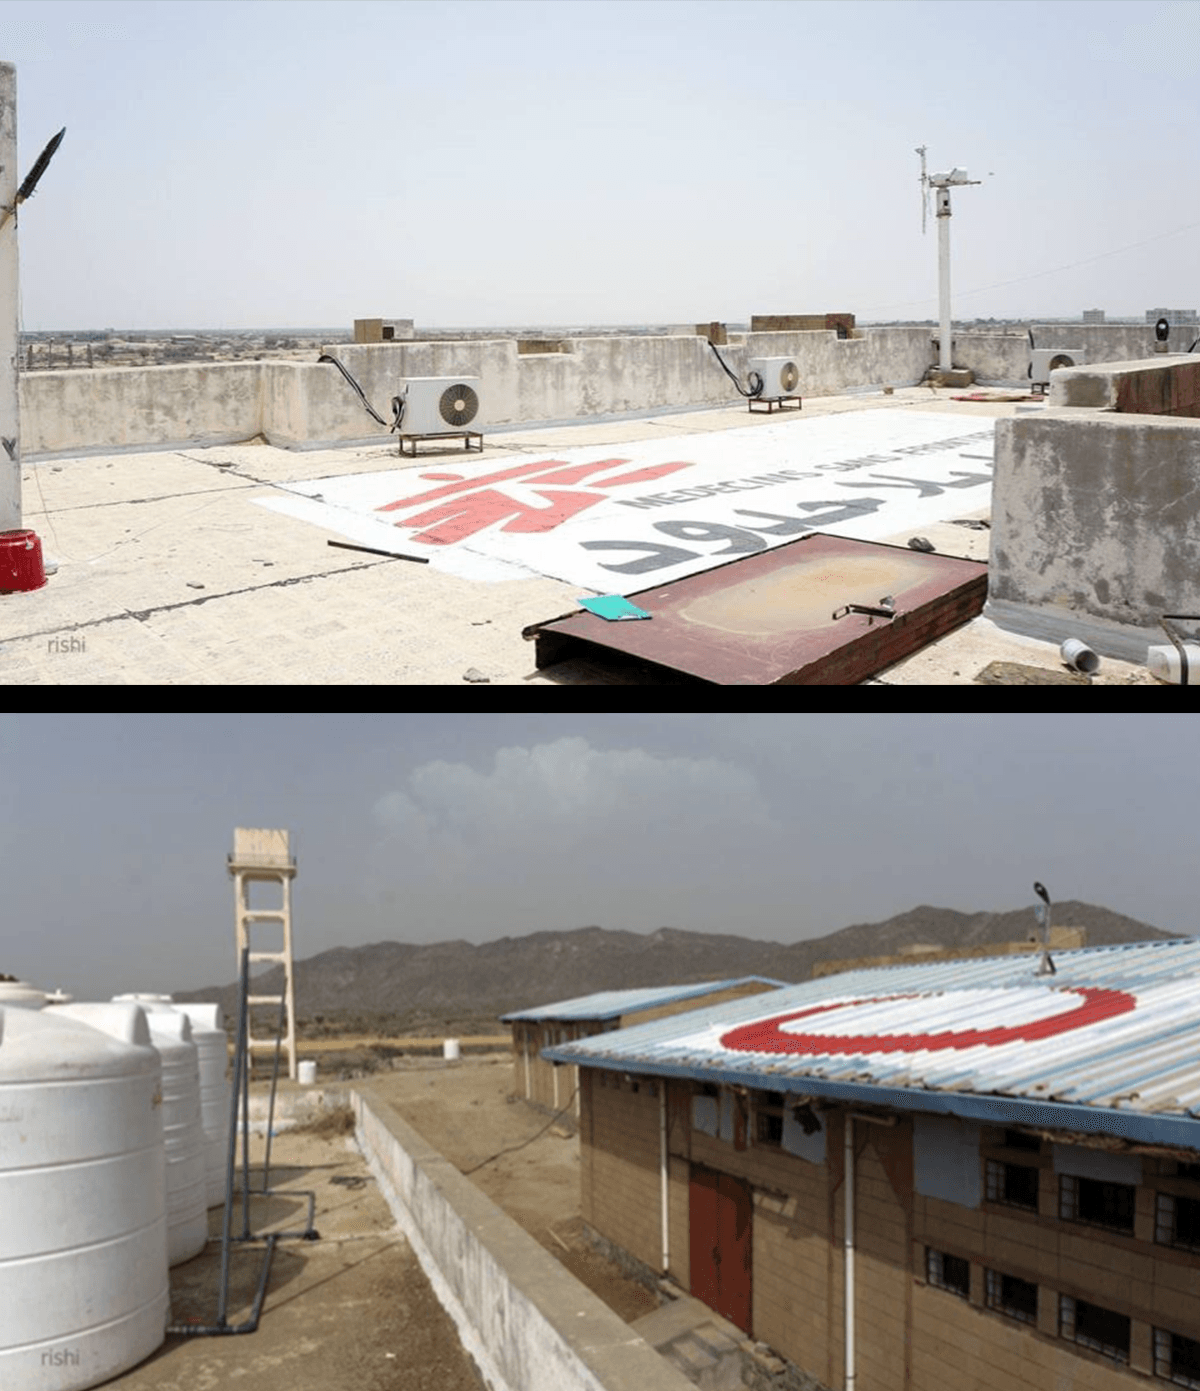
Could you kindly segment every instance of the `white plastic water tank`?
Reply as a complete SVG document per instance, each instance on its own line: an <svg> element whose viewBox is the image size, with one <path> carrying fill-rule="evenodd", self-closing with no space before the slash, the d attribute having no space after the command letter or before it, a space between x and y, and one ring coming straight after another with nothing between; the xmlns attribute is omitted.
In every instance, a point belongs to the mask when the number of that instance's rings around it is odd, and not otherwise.
<svg viewBox="0 0 1200 1391"><path fill-rule="evenodd" d="M231 1097L231 1084L226 1075L228 1063L228 1040L223 1027L221 1005L204 1003L180 1003L172 1006L190 1019L193 1040L199 1051L201 1111L204 1136L207 1203L209 1207L224 1205Z"/></svg>
<svg viewBox="0 0 1200 1391"><path fill-rule="evenodd" d="M0 983L0 1007L19 1007L41 1009L47 1002L47 994L26 982L14 979L2 979Z"/></svg>
<svg viewBox="0 0 1200 1391"><path fill-rule="evenodd" d="M71 1391L100 1384L142 1361L163 1343L169 1310L159 1056L150 1043L145 1017L135 1007L107 1005L107 1031L52 1011L0 1007L0 1188L4 1196L0 1240L0 1383L6 1391Z"/></svg>
<svg viewBox="0 0 1200 1391"><path fill-rule="evenodd" d="M192 1041L190 1020L173 1009L150 1009L146 1014L154 1047L158 1050L162 1064L163 1128L166 1156L169 1263L172 1267L190 1259L204 1250L208 1233L203 1129L201 1121L198 1049Z"/></svg>

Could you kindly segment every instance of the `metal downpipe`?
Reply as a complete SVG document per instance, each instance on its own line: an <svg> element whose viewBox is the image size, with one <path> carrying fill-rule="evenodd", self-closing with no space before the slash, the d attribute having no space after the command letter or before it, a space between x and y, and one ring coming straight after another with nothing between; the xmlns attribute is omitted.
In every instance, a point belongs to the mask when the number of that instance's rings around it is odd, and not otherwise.
<svg viewBox="0 0 1200 1391"><path fill-rule="evenodd" d="M660 1149L661 1195L662 1274L667 1275L669 1268L669 1226L668 1203L669 1187L667 1113L667 1079L662 1079L660 1087Z"/></svg>
<svg viewBox="0 0 1200 1391"><path fill-rule="evenodd" d="M854 1304L854 1121L852 1114L846 1111L844 1122L844 1293L845 1327L844 1337L845 1391L854 1391L855 1382Z"/></svg>

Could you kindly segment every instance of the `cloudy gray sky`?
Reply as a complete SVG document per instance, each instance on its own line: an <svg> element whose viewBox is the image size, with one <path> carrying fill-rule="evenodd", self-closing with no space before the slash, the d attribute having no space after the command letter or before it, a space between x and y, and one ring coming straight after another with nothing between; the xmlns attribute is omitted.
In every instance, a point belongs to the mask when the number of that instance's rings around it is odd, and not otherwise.
<svg viewBox="0 0 1200 1391"><path fill-rule="evenodd" d="M1200 145L1180 135L1194 114L1200 7L1188 0L529 0L0 0L0 59L17 65L21 171L62 125L69 134L21 219L22 307L26 329L350 326L354 317L413 317L424 327L745 321L750 315L850 310L865 319L937 318L937 232L921 233L918 145L927 145L930 172L961 166L982 183L953 195L955 317L1076 317L1087 307L1127 316L1158 307L1195 307L1200 238Z"/></svg>
<svg viewBox="0 0 1200 1391"><path fill-rule="evenodd" d="M289 827L300 866L295 888L296 956L376 941L482 940L593 924L644 933L666 926L792 942L929 903L968 911L1012 909L1032 902L1031 881L1044 880L1055 898L1089 900L1170 931L1195 931L1193 792L1180 770L1198 763L1200 727L1183 715L534 715L372 716L6 716L1 719L0 971L97 999L125 989L183 990L234 978L233 892L224 867L235 825Z"/></svg>

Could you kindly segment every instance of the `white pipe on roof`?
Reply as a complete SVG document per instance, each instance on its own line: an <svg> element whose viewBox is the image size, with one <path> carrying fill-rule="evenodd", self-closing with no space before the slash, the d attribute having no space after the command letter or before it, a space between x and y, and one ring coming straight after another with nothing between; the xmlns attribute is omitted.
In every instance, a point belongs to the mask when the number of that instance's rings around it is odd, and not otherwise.
<svg viewBox="0 0 1200 1391"><path fill-rule="evenodd" d="M854 1202L855 1180L854 1157L854 1123L856 1119L869 1123L890 1126L896 1125L896 1115L876 1116L846 1110L844 1124L844 1240L845 1262L845 1391L854 1391L855 1383L854 1300Z"/></svg>
<svg viewBox="0 0 1200 1391"><path fill-rule="evenodd" d="M845 1330L844 1334L845 1391L854 1391L855 1379L854 1354L854 1242L853 1221L854 1167L853 1148L854 1116L848 1111L844 1115L844 1280Z"/></svg>
<svg viewBox="0 0 1200 1391"><path fill-rule="evenodd" d="M669 1267L668 1166L667 1097L667 1079L661 1079L659 1084L660 1090L660 1156L661 1180L662 1271L665 1276L668 1272Z"/></svg>

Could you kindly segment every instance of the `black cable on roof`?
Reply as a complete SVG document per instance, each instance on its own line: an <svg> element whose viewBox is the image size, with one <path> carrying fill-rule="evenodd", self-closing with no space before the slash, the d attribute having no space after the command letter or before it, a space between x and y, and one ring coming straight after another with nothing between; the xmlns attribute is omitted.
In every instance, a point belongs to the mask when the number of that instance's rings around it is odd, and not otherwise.
<svg viewBox="0 0 1200 1391"><path fill-rule="evenodd" d="M327 362L336 366L356 393L368 413L383 427L388 424L369 403L361 387L341 362L331 355L321 354L317 362ZM399 428L404 414L404 397L397 396L392 398L393 418L388 432L393 432Z"/></svg>
<svg viewBox="0 0 1200 1391"><path fill-rule="evenodd" d="M764 387L764 383L760 374L756 372L750 372L748 379L751 385L751 390L747 391L742 387L738 379L725 362L710 339L708 343L722 368L730 378L741 395L748 398L756 398L761 397Z"/></svg>

